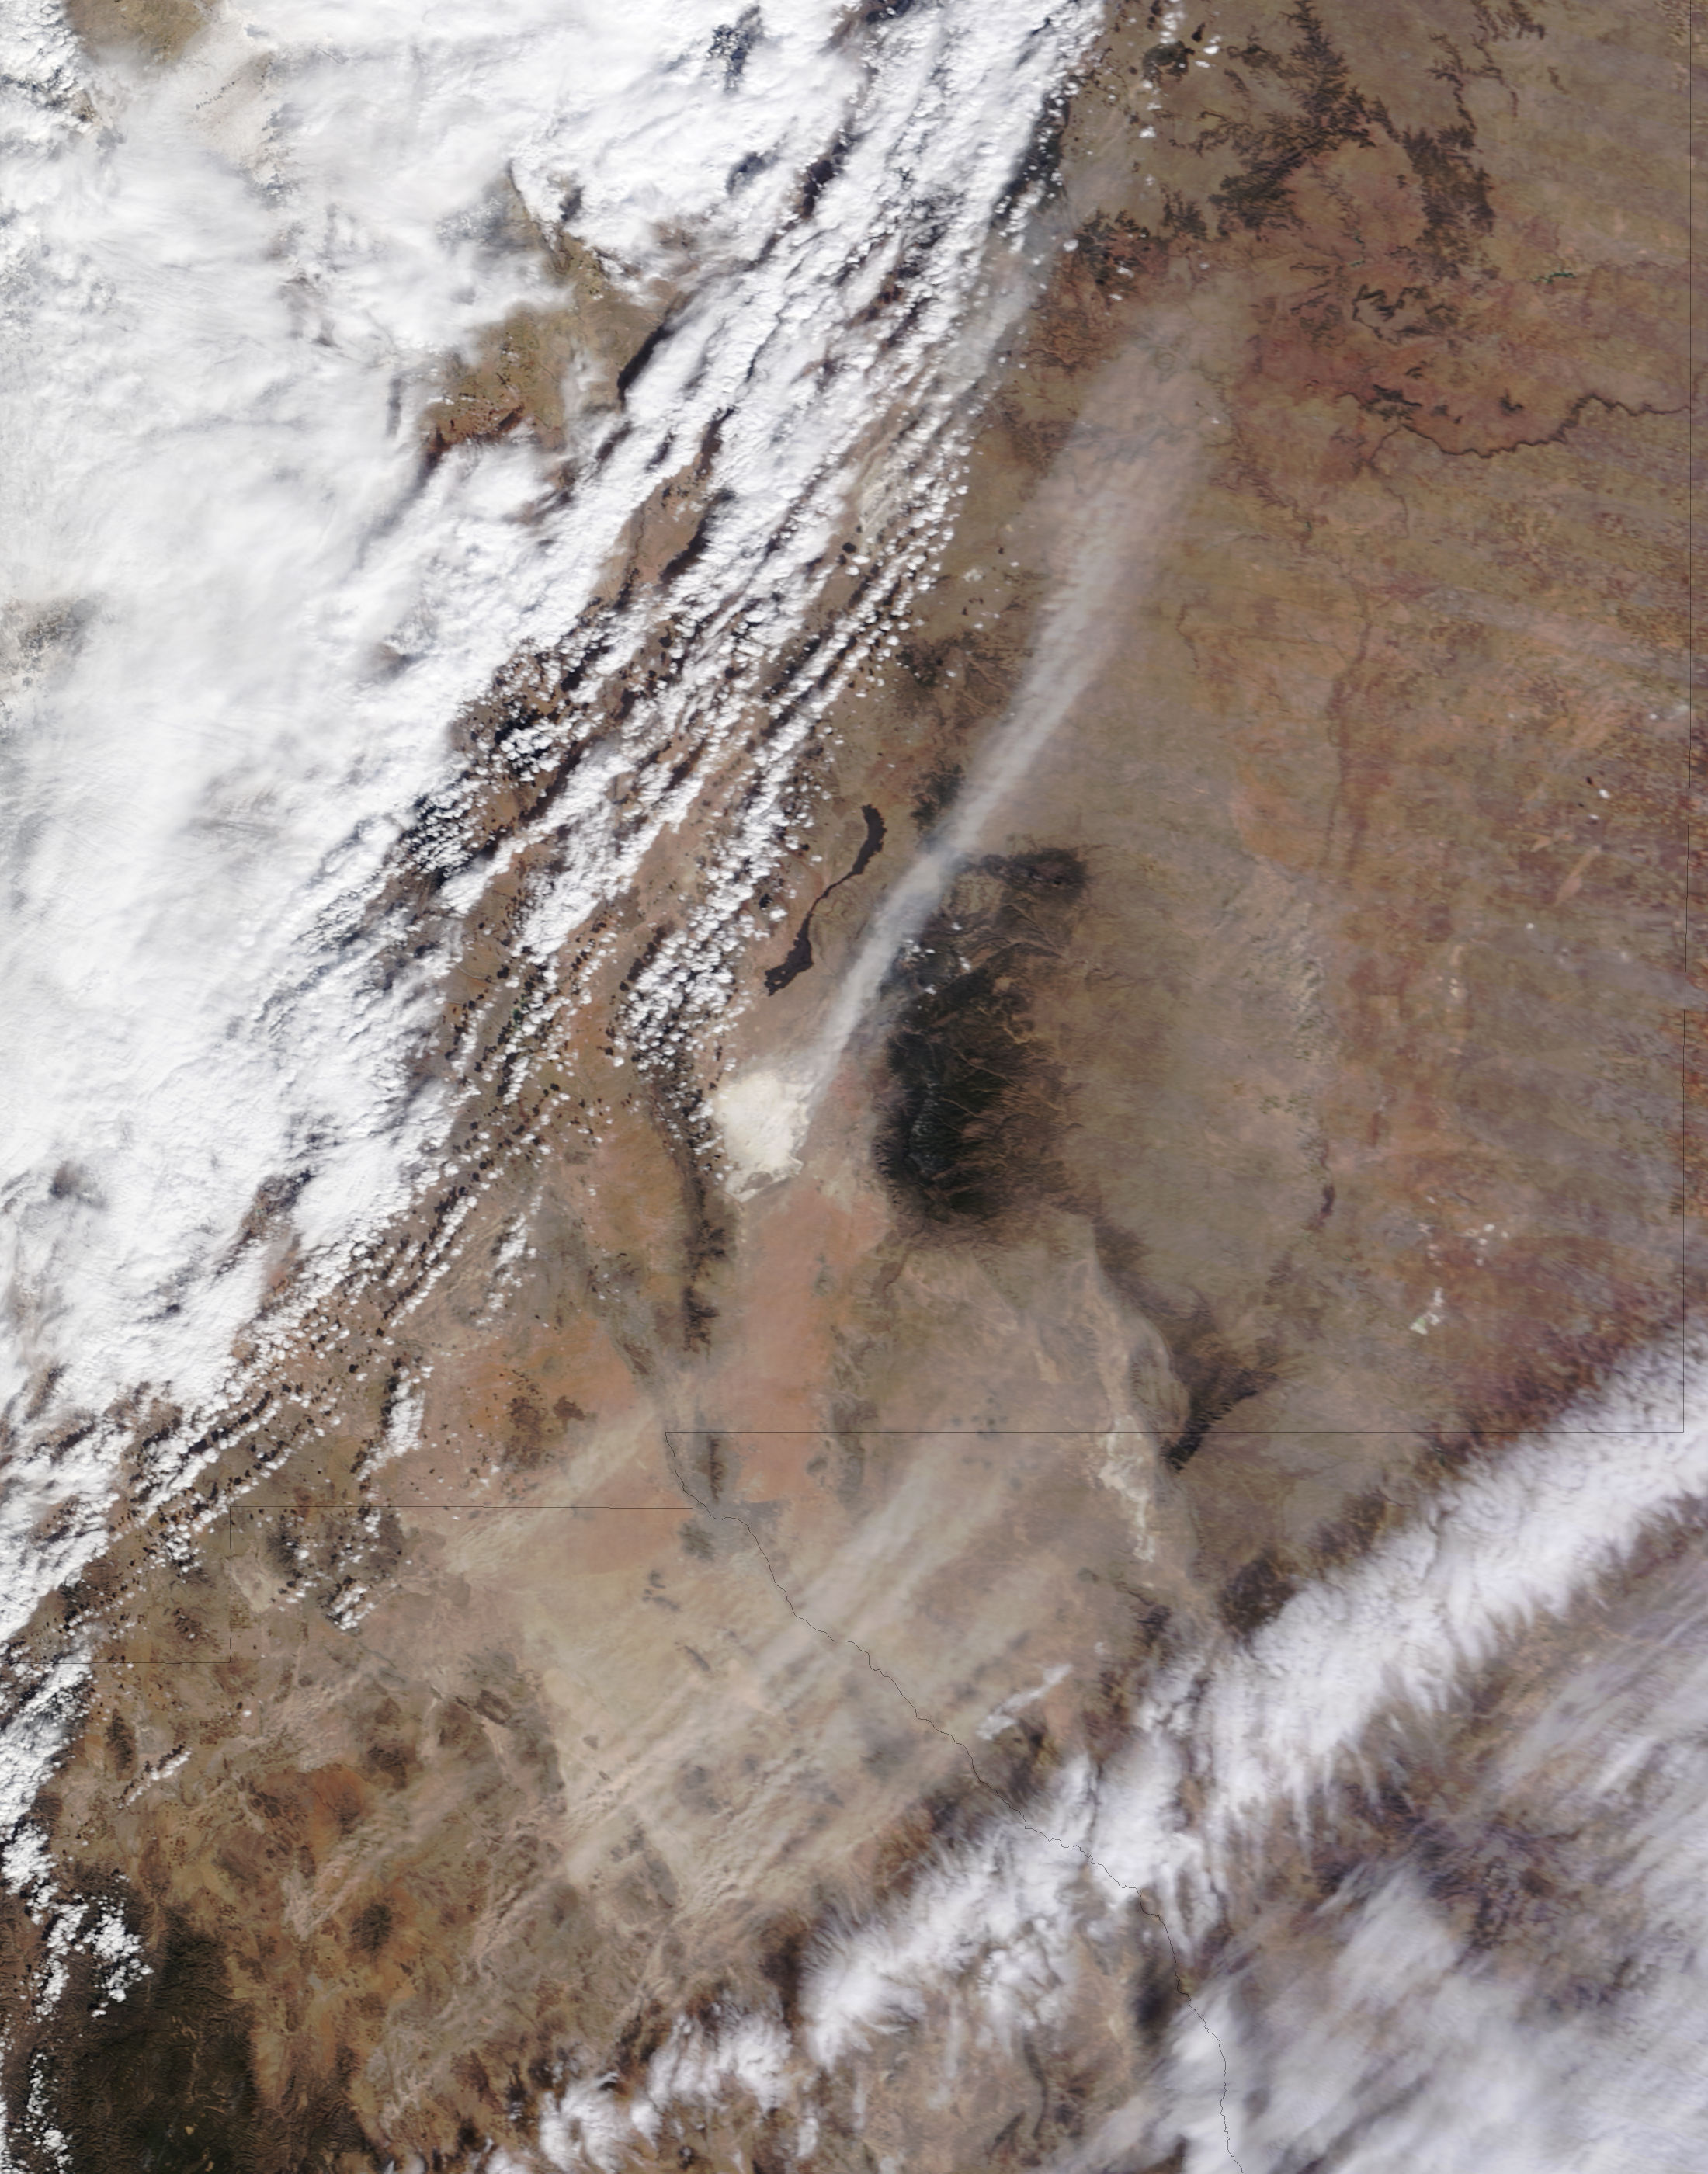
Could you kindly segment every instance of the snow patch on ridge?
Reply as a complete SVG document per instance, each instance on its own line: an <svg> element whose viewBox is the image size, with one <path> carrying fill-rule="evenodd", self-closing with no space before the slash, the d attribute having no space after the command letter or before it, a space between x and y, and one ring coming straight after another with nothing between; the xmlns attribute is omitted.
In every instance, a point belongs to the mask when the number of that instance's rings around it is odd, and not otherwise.
<svg viewBox="0 0 1708 2174"><path fill-rule="evenodd" d="M793 771L836 691L879 649L881 621L941 551L971 387L1008 300L988 285L992 226L1037 111L1092 13L1073 7L1042 30L1019 0L923 8L857 33L830 0L777 0L734 78L716 41L722 0L646 0L626 9L300 1L217 16L169 72L87 58L46 0L27 0L1 30L0 137L12 215L1 237L0 425L15 516L0 544L8 890L0 924L12 1031L0 1117L0 1254L12 1302L0 1358L0 1401L56 1458L14 1453L0 1536L10 1628L100 1544L119 1455L144 1423L158 1444L143 1501L155 1506L193 1474L197 1431L245 1394L228 1442L265 1429L270 1408L231 1353L262 1297L262 1249L236 1234L285 1179L303 1289L251 1341L257 1369L295 1348L310 1301L354 1274L366 1238L430 1183L449 1106L412 1078L407 1056L439 1006L442 959L379 975L370 905L426 808L453 881L484 843L460 828L482 789L448 752L448 727L514 657L549 657L598 609L598 579L664 462L721 430L718 517L670 597L677 673L619 750L600 750L531 835L550 851L526 939L543 968L714 780L729 804L698 918L633 997L636 1046L662 1052L727 1003L740 905L785 848ZM458 446L424 474L409 429L444 355L518 306L562 300L539 257L494 241L505 192L599 255L606 277L676 311L625 404L573 425L574 489L554 498L527 443ZM767 721L763 694L823 587L823 555L853 498L885 523L894 555L791 711ZM691 758L678 784L645 771L623 821L581 788L674 746ZM652 605L606 629L615 671L659 632ZM905 331L870 306L903 256L916 267ZM559 747L552 726L511 752L544 765ZM916 417L888 440L873 426L887 403ZM413 1303L450 1258L450 1217ZM808 213L801 176L828 160Z"/></svg>

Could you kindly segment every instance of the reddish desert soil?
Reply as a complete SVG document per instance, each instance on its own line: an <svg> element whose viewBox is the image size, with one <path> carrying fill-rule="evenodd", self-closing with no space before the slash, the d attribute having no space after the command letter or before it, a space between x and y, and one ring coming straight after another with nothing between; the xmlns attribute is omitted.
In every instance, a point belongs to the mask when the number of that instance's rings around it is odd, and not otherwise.
<svg viewBox="0 0 1708 2174"><path fill-rule="evenodd" d="M789 916L750 958L723 1061L759 1072L808 1048L882 900L982 776L1014 705L1054 699L1028 667L1075 609L1077 679L1034 764L994 811L836 1068L792 1177L738 1197L680 1144L672 1083L608 1061L620 976L693 885L691 834L661 849L619 909L606 997L560 1047L556 1100L492 1108L485 1191L443 1284L403 1322L356 1296L280 1395L320 1428L196 1532L183 1512L132 1530L30 1636L35 1656L93 1634L97 1671L80 1733L41 1809L69 1889L119 1900L154 1973L100 2015L81 1962L60 2015L12 2026L7 2089L21 2106L42 2056L78 2173L470 2165L489 2139L520 2150L566 2075L636 2077L676 2016L742 2002L788 2022L803 1945L830 1914L856 1915L1066 1760L1105 1755L1155 1652L1184 1635L1243 1636L1322 1564L1360 1550L1441 1476L1555 1415L1628 1349L1679 1332L1702 1165L1680 1086L1687 744L1684 16L1664 6L1245 0L1175 45L1125 9L1073 104L1043 219L1046 284L992 389L949 562L872 700L846 702L828 806L779 895ZM541 318L451 365L429 434L533 427L551 455L554 322ZM1051 2138L997 2147L1012 2079L955 2110L900 2099L884 2114L933 2167L1030 2163ZM418 1445L373 1460L399 1359L430 1364ZM657 580L696 518L689 477L634 542L636 578ZM681 2165L760 2148L741 2113ZM808 966L767 994L815 897ZM6 1968L19 1987L40 1936L15 1912ZM873 2165L832 2123L816 2165ZM1034 1691L1022 1727L981 1739L993 1708ZM1074 2085L1087 2105L1119 2087L1115 2054ZM522 1211L530 1250L500 1273L494 1248ZM203 1484L240 1481L267 1427ZM612 374L641 332L606 327Z"/></svg>

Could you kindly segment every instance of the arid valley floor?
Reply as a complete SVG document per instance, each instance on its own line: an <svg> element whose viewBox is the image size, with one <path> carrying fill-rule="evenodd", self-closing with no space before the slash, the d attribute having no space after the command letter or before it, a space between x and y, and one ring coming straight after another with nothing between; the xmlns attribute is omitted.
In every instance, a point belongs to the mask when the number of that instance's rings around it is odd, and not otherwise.
<svg viewBox="0 0 1708 2174"><path fill-rule="evenodd" d="M1626 2174L1708 2162L1699 1877L1708 1850L1703 1417L1690 1396L1704 1169L1688 953L1689 15L1604 0L1211 0L1181 13L1157 3L1093 16L1024 127L989 341L955 397L965 441L920 513L909 414L875 396L856 419L784 652L747 666L739 621L703 638L737 705L718 764L663 716L695 654L685 615L741 491L739 389L701 434L662 435L572 625L509 657L445 726L454 786L400 826L343 938L368 978L327 1007L419 982L398 1090L443 1117L414 1181L316 1284L311 1152L265 1169L219 1247L259 1293L224 1402L192 1406L151 1364L74 1410L35 1360L9 1419L35 1549L78 1541L4 1652L13 1741L43 1748L4 1853L5 2155L18 2174L530 2174L651 2166L771 2173ZM695 244L636 279L516 186L485 232L545 295L445 345L400 408L422 492L501 457L570 522L695 320ZM130 84L236 69L241 21L176 1L78 0L78 51ZM808 666L857 627L734 895L729 883ZM878 360L912 335L936 279L927 221L862 305ZM567 826L598 825L621 879L541 936ZM873 71L941 13L921 0L837 16L839 49ZM727 101L763 83L770 8L715 27ZM854 125L788 187L787 232L829 217ZM754 629L776 600L759 545L732 571ZM52 1201L97 1216L101 1184L68 1153ZM75 1474L98 1425L122 1445L107 1495Z"/></svg>

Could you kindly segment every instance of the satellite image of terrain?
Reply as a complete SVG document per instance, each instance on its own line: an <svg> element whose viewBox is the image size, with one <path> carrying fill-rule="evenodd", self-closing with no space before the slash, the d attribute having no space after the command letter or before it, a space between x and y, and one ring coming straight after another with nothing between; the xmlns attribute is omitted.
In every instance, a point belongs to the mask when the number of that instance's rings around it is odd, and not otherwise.
<svg viewBox="0 0 1708 2174"><path fill-rule="evenodd" d="M1708 1420L1702 1327L1708 1044L1691 990L1691 73L1705 24L1677 0L6 0L0 50L0 2174L1700 2174L1708 2166Z"/></svg>

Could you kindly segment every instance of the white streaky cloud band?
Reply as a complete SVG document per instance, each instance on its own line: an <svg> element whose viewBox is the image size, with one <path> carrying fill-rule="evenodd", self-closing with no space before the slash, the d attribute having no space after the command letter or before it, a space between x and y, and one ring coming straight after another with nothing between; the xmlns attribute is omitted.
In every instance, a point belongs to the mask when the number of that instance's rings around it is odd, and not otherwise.
<svg viewBox="0 0 1708 2174"><path fill-rule="evenodd" d="M1408 1525L1350 1571L1309 1584L1214 1672L1206 1694L1185 1683L1164 1689L1154 1723L1180 1739L1183 1758L1201 1741L1213 1767L1213 1814L1205 1823L1204 1875L1217 1881L1231 1847L1287 1809L1301 1821L1332 1781L1358 1778L1344 1763L1356 1751L1382 1757L1372 1734L1384 1721L1430 1720L1503 1648L1540 1616L1562 1616L1619 1565L1651 1524L1708 1496L1708 1382L1702 1363L1674 1342L1651 1348L1596 1397L1581 1401L1559 1425L1491 1458L1486 1468L1444 1489ZM1116 1827L1099 1826L1097 1843L1117 1874L1142 1870ZM1111 1775L1118 1800L1122 1768Z"/></svg>
<svg viewBox="0 0 1708 2174"><path fill-rule="evenodd" d="M471 914L514 843L483 832L479 803L495 771L452 755L450 726L506 671L549 672L595 626L587 702L509 742L504 776L543 774L660 627L658 609L603 603L599 584L657 476L713 443L705 548L671 592L673 678L580 767L525 833L552 857L523 934L547 982L529 1019L574 996L561 947L715 786L705 895L630 997L630 1041L662 1056L727 1007L741 908L801 819L792 783L827 696L878 648L878 628L943 548L971 389L1025 279L997 232L1031 127L1093 14L1073 6L1042 28L1019 0L926 8L858 32L829 0L777 5L732 69L713 0L630 7L313 5L221 10L170 69L87 57L47 0L24 0L1 27L0 138L12 214L1 240L0 419L12 514L0 545L6 884L0 952L10 998L0 1162L0 1393L14 1430L2 1521L8 1629L100 1544L122 1452L149 1430L154 1500L186 1484L208 1418L257 1393L233 1355L262 1299L260 1248L235 1242L263 1186L284 1187L305 1274L255 1341L257 1364L293 1347L313 1299L352 1274L365 1240L433 1184L450 1102L413 1079L408 1059L438 1011L445 956L381 971L367 909L400 857L452 879L451 906ZM443 360L525 303L553 307L575 291L496 233L513 203L596 254L604 281L671 318L623 408L570 408L570 489L554 495L530 442L460 446L425 469L413 434ZM889 558L768 723L765 695L824 588L824 552L858 505ZM876 299L904 257L913 274L904 325ZM451 1215L414 1301L457 1243ZM803 174L821 160L816 205L802 210Z"/></svg>
<svg viewBox="0 0 1708 2174"><path fill-rule="evenodd" d="M1686 1550L1666 1611L1609 1647L1568 1644L1553 1695L1498 1748L1489 1787L1535 1797L1535 1820L1572 1836L1599 1817L1616 1839L1599 1889L1629 1900L1652 1943L1652 1971L1621 1991L1613 1961L1592 2019L1471 1954L1405 1865L1358 1883L1314 1921L1312 1980L1295 1987L1291 1944L1282 1950L1286 2001L1261 1982L1262 1941L1241 1947L1241 1913L1261 1906L1262 1868L1332 1830L1375 1771L1393 1776L1461 1726L1479 1675L1537 1623L1589 1624L1648 1537L1708 1502L1708 1369L1673 1344L1634 1359L1602 1393L1459 1479L1359 1563L1305 1587L1251 1639L1213 1642L1166 1674L1138 1712L1130 1749L1097 1772L1073 1763L1021 1814L1002 1813L916 1879L904 1903L822 1932L804 1981L790 2088L804 2120L818 2076L859 2071L889 2033L906 2032L916 2064L932 2044L952 2068L960 2047L1011 2045L1020 2031L1067 2028L1084 1941L1159 1921L1196 1993L1176 2020L1149 2090L1052 2164L1071 2174L1183 2144L1189 2174L1228 2165L1229 2142L1248 2174L1286 2174L1338 2141L1349 2174L1428 2163L1446 2173L1608 2174L1630 2163L1684 2168L1708 2132L1708 2088L1691 2066L1708 1993L1694 1901L1708 1846L1700 1745L1708 1694L1708 1609L1699 1549ZM651 2112L671 2104L674 2079L721 2075L714 2045L683 2024L647 2088ZM1206 1966L1197 1944L1219 1928Z"/></svg>
<svg viewBox="0 0 1708 2174"><path fill-rule="evenodd" d="M630 1039L658 1053L726 1007L741 906L785 849L792 776L830 693L878 652L880 626L941 551L970 392L1017 292L986 289L993 214L1085 9L1041 37L1020 5L929 8L858 51L832 5L772 8L739 73L710 63L721 7L315 8L223 12L166 73L88 60L47 0L26 0L0 24L0 139L12 214L1 238L0 416L10 516L0 541L0 683L9 1062L0 1081L0 1400L10 1425L0 1537L6 1634L101 1546L122 1457L148 1432L147 1504L186 1484L213 1416L256 1436L273 1403L232 1358L247 1333L259 1367L312 1341L318 1298L353 1277L369 1236L433 1183L450 1106L410 1081L408 1058L437 1007L444 958L379 973L365 908L401 854L447 876L440 910L471 916L516 852L545 841L555 857L523 933L548 977L527 1019L549 1017L562 944L747 751L745 736L824 582L820 560L857 503L890 559L838 628L803 697L749 765L701 906L632 998ZM521 835L488 842L476 821L484 778L451 759L448 727L512 658L561 656L565 630L599 622L589 708L659 630L655 599L626 614L599 604L599 582L665 462L690 459L716 435L708 549L673 590L669 683ZM475 342L517 305L563 302L538 260L492 242L506 190L549 229L567 211L611 284L676 314L622 416L566 391L575 489L554 500L527 443L461 446L424 473L413 433L446 349ZM27 1807L74 1722L84 1662L73 1652L30 1690L6 1726L0 1871L57 1942L50 1998L68 1944L99 1940L61 1901ZM235 1236L265 1187L284 1190L307 1275L260 1329L261 1261ZM543 770L585 715L508 746L508 776ZM468 1199L441 1218L406 1311L452 1258ZM905 338L873 301L909 251L917 286ZM419 1420L416 1389L403 1383L376 1457L396 1453ZM797 209L803 170L838 149L813 220ZM646 767L673 743L695 758L667 794ZM354 1625L371 1596L349 1580L332 1620Z"/></svg>
<svg viewBox="0 0 1708 2174"><path fill-rule="evenodd" d="M1034 1859L1046 1876L1059 1876L1065 1846L1075 1884L1089 1872L1104 1896L1158 1895L1179 1938L1215 1919L1249 1855L1319 1815L1332 1784L1359 1785L1363 1762L1386 1760L1390 1725L1435 1716L1498 1652L1540 1614L1563 1615L1620 1564L1653 1523L1708 1498L1708 1370L1696 1359L1682 1376L1678 1345L1646 1354L1598 1397L1442 1494L1412 1523L1349 1571L1306 1585L1252 1638L1168 1670L1137 1710L1131 1744L1103 1769L1093 1793L1084 1769L1072 1770L1019 1827L999 1827L976 1878L960 1868L933 1889L934 1933L922 1945L911 1923L892 1936L879 1921L858 1936L874 1955L894 1937L905 1944L878 1976L900 1984L964 1942L976 1942L995 1901L987 1887L1009 1860ZM833 2062L861 2006L837 1995L830 1973L813 1981L813 2042L819 2059ZM1180 1817L1180 1787L1190 1776L1203 1810L1189 1823Z"/></svg>
<svg viewBox="0 0 1708 2174"><path fill-rule="evenodd" d="M1589 1617L1593 1636L1555 1666L1543 1700L1531 1699L1447 1790L1430 1771L1441 1750L1426 1737L1381 1762L1415 1804L1424 1846L1375 1858L1315 1907L1273 1912L1224 1946L1197 1990L1196 2006L1229 2063L1228 2137L1248 2174L1267 2174L1324 2161L1349 2174L1426 2166L1439 2174L1620 2174L1635 2166L1680 2174L1700 2166L1708 2134L1708 2079L1700 2056L1708 1984L1700 1901L1708 1869L1708 1571L1695 1541L1626 1595L1613 1591ZM1181 2064L1201 2060L1208 2036L1186 2014L1170 2035L1165 2074L1052 2164L1052 2174L1090 2174L1126 2150L1166 2154L1184 2136L1192 2174L1227 2163L1219 2106L1185 2090ZM1475 1937L1471 1922L1488 1910L1521 1917L1519 1931ZM1457 1846L1472 1856L1470 1877L1444 1877L1442 1860Z"/></svg>
<svg viewBox="0 0 1708 2174"><path fill-rule="evenodd" d="M534 461L518 446L443 463L423 488L413 448L387 419L397 374L423 379L441 349L500 315L527 285L507 259L485 264L454 223L492 192L517 149L560 132L613 185L657 187L591 125L599 113L658 124L632 80L695 51L693 20L633 10L615 41L557 6L500 23L444 9L416 15L283 7L268 14L262 57L232 23L176 73L132 84L94 81L105 130L65 119L57 139L14 146L5 439L14 508L5 582L20 646L43 661L8 733L7 976L14 1030L5 1092L14 1306L24 1328L2 1394L58 1364L62 1403L100 1409L114 1386L151 1377L181 1399L216 1393L232 1332L257 1301L252 1268L208 1274L261 1181L313 1152L316 1174L298 1214L312 1243L398 1205L407 1159L383 1134L401 1096L400 1059L424 988L370 998L360 960L329 976L313 944L322 918L370 882L413 799L446 774L446 727L521 643L556 635L635 500L577 518L583 564L563 570L514 517L539 490ZM786 171L819 143L840 94L831 67L813 101L794 102L795 142L758 130ZM715 149L682 122L732 105L700 87L689 115L654 93L689 165ZM376 682L372 659L389 635L412 656L396 684ZM569 71L580 100L558 111L545 92ZM80 66L62 35L56 68Z"/></svg>
<svg viewBox="0 0 1708 2174"><path fill-rule="evenodd" d="M158 1501L197 1468L182 1445L235 1388L229 1354L258 1300L258 1268L230 1239L264 1182L289 1186L296 1236L327 1289L419 1183L446 1114L406 1090L403 1056L437 996L430 970L376 987L371 943L348 941L397 840L438 809L464 913L516 846L468 856L455 818L477 795L446 759L446 726L504 661L584 619L603 568L686 422L725 433L718 533L675 599L681 684L583 770L549 813L561 870L527 931L543 960L632 875L663 825L682 819L716 760L618 835L608 789L676 736L714 760L726 749L819 587L814 562L857 497L895 557L829 652L822 691L873 654L882 610L932 565L982 343L956 338L989 251L989 212L1064 48L1033 39L1017 8L969 31L965 9L923 18L859 81L827 48L830 11L800 10L770 35L739 100L711 104L682 10L595 38L623 93L586 64L584 20L554 18L573 51L574 98L505 24L412 17L402 46L379 14L273 14L259 68L230 18L171 78L92 73L45 9L14 55L7 152L26 217L11 228L14 337L5 427L24 508L7 616L13 872L6 943L24 1058L7 1078L11 1403L49 1387L37 1425L53 1456L13 1455L3 1517L12 1626L100 1544L117 1462L137 1429L113 1404L140 1392ZM622 430L597 413L577 427L584 480L566 511L541 511L538 467L525 446L460 450L422 482L406 426L442 349L541 293L539 275L478 246L495 184L550 193L554 127L581 171L580 233L689 289L671 336ZM725 1003L732 916L780 853L790 771L811 734L805 716L772 736L684 961L637 993L640 1031ZM716 227L687 253L624 208L657 187L661 132L703 183L729 149L748 176L739 194L674 178L674 201ZM956 216L936 220L914 337L891 338L872 297L938 191ZM813 230L779 251L800 170L853 112L861 122ZM40 1726L14 1730L13 1797L24 1804L62 1742L75 1690L58 1683ZM40 1916L57 1925L51 1879L20 1827L7 1863ZM883 400L914 407L910 437L859 457ZM262 1361L300 1343L316 1283L257 1343ZM446 1218L411 1304L450 1260L468 1203ZM882 182L896 159L921 187L884 229ZM616 667L656 630L640 611L605 634ZM865 329L824 322L823 291L849 273L844 305ZM878 477L904 454L919 472L915 497ZM334 1620L354 1621L368 1596L353 1586ZM244 1431L266 1424L251 1390Z"/></svg>

